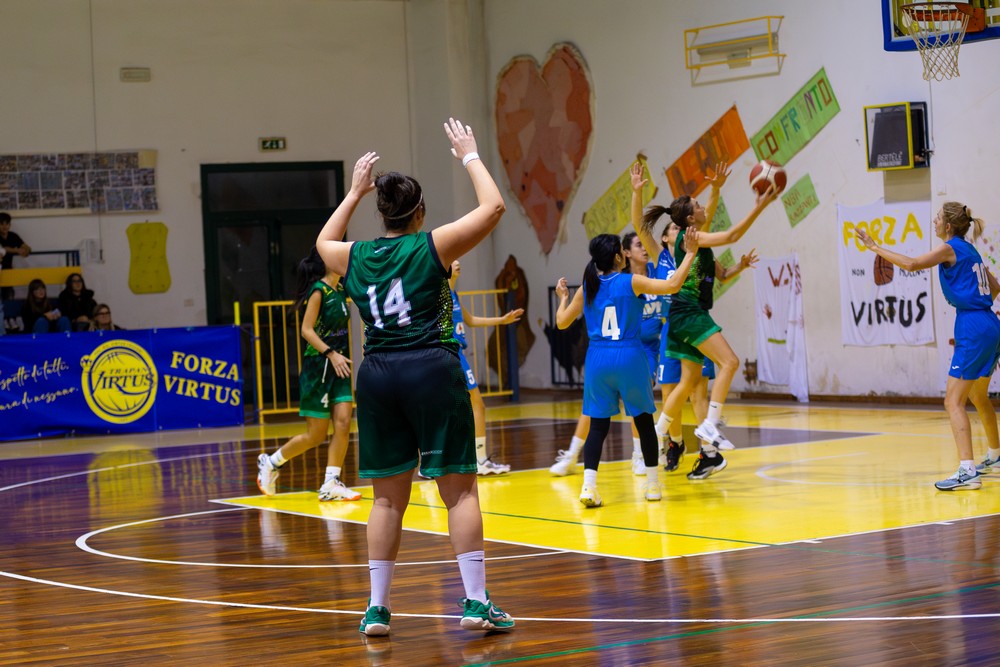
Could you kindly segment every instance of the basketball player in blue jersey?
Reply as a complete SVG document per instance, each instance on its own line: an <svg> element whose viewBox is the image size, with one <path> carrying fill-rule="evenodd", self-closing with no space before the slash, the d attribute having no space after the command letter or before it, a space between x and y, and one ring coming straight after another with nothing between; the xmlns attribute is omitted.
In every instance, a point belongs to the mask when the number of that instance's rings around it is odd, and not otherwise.
<svg viewBox="0 0 1000 667"><path fill-rule="evenodd" d="M519 321L523 313L523 309L515 309L499 317L483 317L465 313L455 289L461 270L461 262L456 259L451 265L451 275L449 279L452 304L452 318L454 325L454 335L461 345L458 353L464 374L472 405L475 424L475 441L477 464L477 472L478 476L501 475L510 471L510 465L494 462L488 452L486 432L486 407L470 364L465 356L464 351L467 347L467 342L465 329L466 325L476 327L508 325Z"/></svg>
<svg viewBox="0 0 1000 667"><path fill-rule="evenodd" d="M656 380L661 386L662 411L656 426L658 438L665 443L664 469L669 473L677 470L684 453L681 419L669 421L665 410L668 398L681 380L681 361L667 353L670 323L669 314L672 295L661 296L662 328L660 332ZM642 163L635 162L630 170L632 190L631 209L632 223L649 255L658 253L658 258L651 275L659 279L669 278L675 271L675 245L681 227L669 219L661 236L660 247L657 248L650 229L643 224L641 193L647 182L643 177ZM696 420L700 423L706 419L708 412L708 383L715 378L715 364L706 356L701 370L689 395ZM715 278L721 282L732 280L744 269L753 266L758 258L753 250L747 255L743 255L739 263L733 267L725 268L716 263ZM718 202L718 191L728 174L727 167L723 162L716 166L716 182L706 212L713 215ZM703 442L703 448L710 450L714 445L710 442ZM704 474L721 470L725 464L721 464ZM633 467L636 471L638 466L634 461Z"/></svg>
<svg viewBox="0 0 1000 667"><path fill-rule="evenodd" d="M620 237L603 233L591 240L589 248L591 259L584 271L582 287L570 298L566 278L560 278L555 289L560 303L556 315L557 326L564 330L583 312L590 342L585 363L583 414L590 418L590 428L583 448L585 469L580 501L585 507L599 507L604 503L597 489L597 470L612 416L619 414L619 401L624 403L626 414L632 417L637 430L647 471L646 500L657 501L663 497L657 461L658 449L652 414L655 409L647 357L640 339L643 308L646 302L645 294L668 294L678 291L691 268L698 245L698 236L696 232L688 238L688 247L692 250L669 280L657 280L646 276L621 273L625 263Z"/></svg>
<svg viewBox="0 0 1000 667"><path fill-rule="evenodd" d="M454 333L448 276L451 263L474 248L495 228L506 209L501 193L478 153L472 129L451 118L444 126L454 156L462 162L475 190L477 206L457 220L424 232L425 208L422 188L414 178L395 172L382 173L373 181L372 170L378 157L373 151L362 156L354 167L351 188L321 231L316 245L328 268L344 278L345 287L365 325L364 357L357 371L356 395L359 436L359 477L372 479L374 499L367 529L371 594L359 631L371 637L390 634L390 588L402 537L402 521L410 499L414 468L420 465L423 474L434 479L448 512L449 537L456 556L465 593L460 627L472 630L510 630L515 620L495 605L486 590L482 515L479 504L474 443L474 419ZM376 207L384 223L385 235L372 241L342 242L350 219L363 197L376 190Z"/></svg>
<svg viewBox="0 0 1000 667"><path fill-rule="evenodd" d="M722 411L733 379L739 368L739 360L708 311L713 307L713 288L715 280L736 268L724 269L715 259L713 248L734 243L741 238L765 208L777 198L777 192L772 185L764 194L758 194L754 208L743 220L723 231L709 232L721 188L729 174L727 165L721 163L711 178L711 195L707 209L689 195L682 195L674 200L669 207L649 206L642 218L642 226L648 233L665 212L680 229L674 261L687 257L682 240L691 230L698 230L700 247L693 267L684 284L672 300L668 317L670 322L666 351L668 356L681 360L681 379L664 403L663 414L669 432L672 424L680 418L681 410L697 383L706 357L715 363L717 371L706 416L695 430L695 435L704 443L695 466L687 476L693 480L703 479L725 468L726 463L719 450L734 448L721 431Z"/></svg>
<svg viewBox="0 0 1000 667"><path fill-rule="evenodd" d="M883 248L863 230L858 229L857 236L867 248L886 260L906 271L913 272L937 266L940 284L947 302L956 309L954 332L955 347L947 380L944 405L949 417L959 459L959 469L953 476L935 483L938 490L975 490L981 487L981 474L1000 469L1000 441L995 410L988 396L989 381L1000 357L1000 320L992 310L992 304L1000 290L1000 284L987 268L977 250L965 237L972 227L972 242L982 235L983 221L972 216L967 206L956 202L946 202L933 221L935 235L945 243L918 257L912 258ZM970 422L966 408L967 400L971 400L983 424L989 449L984 461L978 467L974 462Z"/></svg>

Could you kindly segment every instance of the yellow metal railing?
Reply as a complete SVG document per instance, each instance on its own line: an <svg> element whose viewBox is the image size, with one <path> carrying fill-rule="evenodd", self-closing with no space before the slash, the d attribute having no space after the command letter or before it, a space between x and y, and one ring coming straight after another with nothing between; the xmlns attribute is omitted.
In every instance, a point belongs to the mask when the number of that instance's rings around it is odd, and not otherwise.
<svg viewBox="0 0 1000 667"><path fill-rule="evenodd" d="M303 344L300 333L301 314L292 301L268 301L253 303L253 336L255 391L254 398L257 420L261 421L271 415L298 414L297 379L300 370ZM466 334L468 345L465 354L472 368L483 396L510 396L514 392L505 386L509 367L507 358L506 326L490 327L467 327ZM466 313L482 317L498 317L507 312L504 303L507 291L495 289L465 292L459 292L459 298ZM354 311L350 323L349 335L352 363L352 383L362 356L363 334L361 318ZM353 303L348 299L349 306L353 309Z"/></svg>

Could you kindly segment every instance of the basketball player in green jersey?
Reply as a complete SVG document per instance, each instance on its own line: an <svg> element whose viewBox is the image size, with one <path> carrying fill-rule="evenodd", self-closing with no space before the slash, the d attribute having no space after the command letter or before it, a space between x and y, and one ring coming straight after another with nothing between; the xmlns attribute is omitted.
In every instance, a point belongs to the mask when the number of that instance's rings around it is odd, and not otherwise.
<svg viewBox="0 0 1000 667"><path fill-rule="evenodd" d="M351 366L349 347L349 313L346 302L346 294L337 275L329 271L314 247L310 254L298 264L297 304L306 303L300 330L306 344L299 376L300 392L300 415L306 418L307 432L293 437L273 454L262 453L258 458L258 486L265 495L274 496L280 468L289 460L325 442L331 419L334 426L330 441L325 478L319 492L319 501L360 500L361 494L347 487L340 478L348 446L352 411Z"/></svg>
<svg viewBox="0 0 1000 667"><path fill-rule="evenodd" d="M466 595L461 626L466 629L509 630L515 620L492 603L486 590L482 522L477 486L473 412L458 354L459 343L454 334L448 273L452 262L471 250L494 229L506 209L500 191L478 155L472 129L451 118L444 126L455 157L461 160L472 182L479 205L456 221L424 232L425 208L421 186L412 178L393 171L371 179L376 153L366 153L355 165L350 191L321 231L316 245L329 270L345 276L345 286L365 324L365 354L358 371L356 387L360 449L360 477L373 479L374 501L367 528L371 598L359 630L367 635L389 634L391 581L402 535L402 520L409 501L414 468L419 464L423 475L434 478L448 511L449 536L457 558ZM386 235L373 241L340 242L361 198L377 189L376 206L384 222Z"/></svg>

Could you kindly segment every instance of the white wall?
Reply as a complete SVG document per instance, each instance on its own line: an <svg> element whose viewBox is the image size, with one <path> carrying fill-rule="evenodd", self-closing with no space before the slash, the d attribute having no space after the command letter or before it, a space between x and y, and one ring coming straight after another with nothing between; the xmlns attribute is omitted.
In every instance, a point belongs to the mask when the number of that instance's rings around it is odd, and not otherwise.
<svg viewBox="0 0 1000 667"><path fill-rule="evenodd" d="M749 135L758 130L820 67L825 67L842 110L788 166L792 179L809 172L822 204L792 230L778 204L765 213L737 248L756 247L765 258L798 252L803 271L811 391L815 394L848 395L880 394L939 395L942 385L939 347L845 348L840 342L836 254L835 206L928 195L935 207L949 197L967 202L989 224L1000 225L1000 188L994 187L995 160L989 139L998 104L1000 40L967 45L962 48L962 77L930 86L922 79L918 54L883 52L879 3L865 0L820 4L788 0L409 0L4 0L0 5L0 38L7 55L0 71L0 151L28 153L148 148L157 150L159 212L155 214L15 218L14 229L37 249L73 247L86 237L102 238L105 262L84 267L88 285L115 308L116 320L129 327L203 324L206 312L198 167L203 163L341 159L348 171L362 151L379 150L382 168L412 172L426 188L432 221L449 219L467 209L473 197L465 175L450 157L440 123L455 114L475 126L485 160L507 191L495 144L492 110L496 73L514 56L529 54L540 60L556 42L574 42L587 61L596 96L594 138L586 171L568 210L568 239L546 258L512 195L501 228L465 262L463 288L489 288L502 262L512 253L527 273L532 295L528 321L538 337L521 377L524 386L547 386L550 350L535 321L547 315L546 291L562 275L578 279L588 255L581 215L642 150L659 175L734 102ZM683 29L768 14L784 14L779 43L788 56L780 76L693 87L684 68ZM904 174L866 172L861 106L891 101L930 101L934 154L931 170ZM146 219L167 223L172 289L161 295L133 295L127 285L129 257L125 228ZM755 357L752 279L745 274L712 311L740 358ZM723 195L733 218L744 216L753 201L745 182L754 157L748 152L739 159ZM372 237L379 231L369 201L358 212L352 233ZM118 82L121 66L150 66L153 78L147 85ZM947 355L946 306L936 287L933 299L939 344ZM288 151L275 155L257 153L258 136L287 136ZM739 375L733 389L745 388Z"/></svg>
<svg viewBox="0 0 1000 667"><path fill-rule="evenodd" d="M30 218L15 217L14 228L36 250L73 247L83 238L101 236L104 262L83 267L88 286L113 307L116 321L130 328L206 323L200 180L201 163L289 161L343 159L348 175L357 155L374 148L384 156L379 167L408 171L411 163L404 3L398 1L298 0L6 0L0 4L0 41L10 51L0 75L5 101L0 107L0 144L5 152L48 152L148 148L158 151L157 171L160 212L140 216L119 214ZM169 292L137 296L128 289L129 251L125 231L129 223L160 220L169 228L167 253L173 282ZM117 77L121 66L151 67L151 83L121 83ZM287 136L287 152L259 154L256 139L263 136ZM368 202L358 212L359 225L374 226L373 208Z"/></svg>
<svg viewBox="0 0 1000 667"><path fill-rule="evenodd" d="M940 353L950 356L950 330L941 317L947 305L935 286L933 299L939 346L856 348L841 345L837 253L836 204L863 205L883 196L888 200L930 196L935 207L950 197L966 202L989 223L1000 224L1000 189L995 186L996 161L987 138L996 121L1000 40L967 45L961 50L961 78L928 86L917 53L886 53L882 47L880 3L867 0L815 3L786 0L758 1L606 0L491 0L486 4L490 70L494 75L513 57L526 54L541 60L555 42L574 42L588 63L596 97L594 140L587 169L568 213L569 241L544 258L527 220L512 202L495 240L497 262L514 253L525 270L532 288L531 319L547 315L545 292L562 274L578 282L588 257L582 214L642 150L661 187L658 203L670 203L663 171L735 102L749 136L759 130L820 67L825 67L842 111L787 165L792 181L809 172L821 203L805 220L792 229L778 203L765 212L735 249L756 248L764 258L797 252L802 270L811 393L833 395L897 394L907 396L938 396L943 388ZM684 29L765 15L784 15L779 44L787 56L781 75L694 87L684 66ZM866 172L862 107L883 102L932 101L934 153L931 169L907 174ZM740 359L755 358L753 277L745 273L712 312ZM752 205L752 193L745 184L755 156L748 150L736 163L722 195L734 221L744 216ZM548 383L548 348L543 337L532 351L521 377L526 386ZM741 374L732 387L737 391L747 388Z"/></svg>

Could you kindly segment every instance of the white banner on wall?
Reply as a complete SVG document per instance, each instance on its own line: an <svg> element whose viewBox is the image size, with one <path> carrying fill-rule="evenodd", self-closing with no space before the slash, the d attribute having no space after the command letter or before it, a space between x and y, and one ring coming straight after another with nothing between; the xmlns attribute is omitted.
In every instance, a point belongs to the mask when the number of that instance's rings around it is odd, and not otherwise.
<svg viewBox="0 0 1000 667"><path fill-rule="evenodd" d="M784 258L760 260L753 273L756 299L756 316L758 379L769 384L788 385L790 392L801 402L808 402L809 394L802 300L802 284L797 257L794 253Z"/></svg>
<svg viewBox="0 0 1000 667"><path fill-rule="evenodd" d="M862 228L879 244L890 250L912 257L922 255L930 250L932 232L930 202L905 202L889 203L879 200L866 206L858 207L837 206L839 243L843 343L848 345L871 346L895 344L902 345L924 345L935 341L931 303L931 269L907 272L883 260L869 250L856 238L855 231Z"/></svg>

